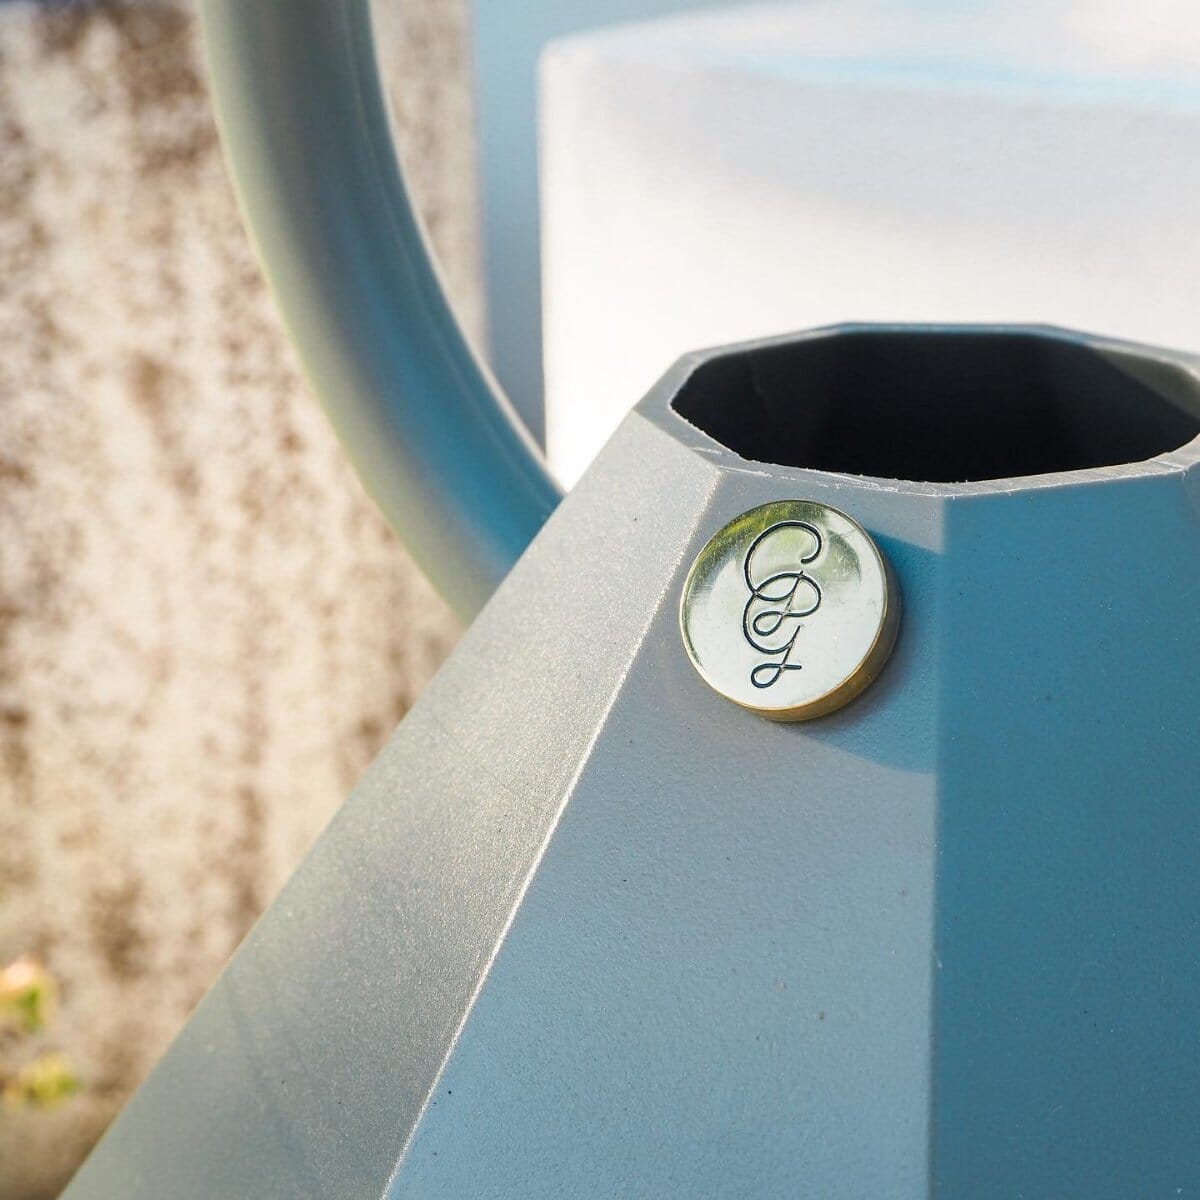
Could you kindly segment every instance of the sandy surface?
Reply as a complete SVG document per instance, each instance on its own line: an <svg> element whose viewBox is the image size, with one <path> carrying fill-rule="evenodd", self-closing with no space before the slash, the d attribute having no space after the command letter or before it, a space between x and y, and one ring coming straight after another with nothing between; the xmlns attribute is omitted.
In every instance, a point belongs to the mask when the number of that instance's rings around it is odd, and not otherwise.
<svg viewBox="0 0 1200 1200"><path fill-rule="evenodd" d="M189 9L157 3L49 10L0 4L0 961L30 951L54 969L64 990L60 1022L46 1044L69 1051L85 1080L84 1094L53 1115L0 1115L0 1198L51 1196L161 1050L451 645L456 627L361 492L294 364L246 244L219 154ZM462 3L392 4L382 25L418 191L453 287L477 329L479 315Z"/></svg>

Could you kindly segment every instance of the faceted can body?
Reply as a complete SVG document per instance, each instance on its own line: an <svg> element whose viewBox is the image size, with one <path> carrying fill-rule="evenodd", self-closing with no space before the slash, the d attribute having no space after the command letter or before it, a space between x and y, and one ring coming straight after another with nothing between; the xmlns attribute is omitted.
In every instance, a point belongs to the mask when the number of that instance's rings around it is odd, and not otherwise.
<svg viewBox="0 0 1200 1200"><path fill-rule="evenodd" d="M1169 1194L1200 1177L1199 874L1193 727L1200 704L1200 538L1196 465L1200 409L1191 359L1047 330L848 328L687 357L636 410L518 564L152 1078L67 1193L71 1200L105 1196L611 1197L648 1195L980 1200ZM690 667L677 627L680 590L700 547L738 514L784 498L815 501L851 516L881 547L905 600L896 650L876 681L843 710L796 726L731 705Z"/></svg>

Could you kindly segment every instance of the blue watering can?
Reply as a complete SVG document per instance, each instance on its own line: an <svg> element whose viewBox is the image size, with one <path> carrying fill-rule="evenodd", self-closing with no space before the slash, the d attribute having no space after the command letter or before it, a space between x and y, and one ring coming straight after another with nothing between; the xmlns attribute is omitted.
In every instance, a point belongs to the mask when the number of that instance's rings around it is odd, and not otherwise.
<svg viewBox="0 0 1200 1200"><path fill-rule="evenodd" d="M317 846L67 1191L68 1200L294 1200L298 1197L810 1197L814 1200L1112 1200L1193 1195L1200 1187L1200 839L1194 716L1200 712L1200 364L1186 356L1048 329L845 327L685 357L645 398L562 506L536 451L461 336L431 267L390 143L364 0L204 0L204 15L224 134L246 215L302 359L364 480L440 590L473 625Z"/></svg>

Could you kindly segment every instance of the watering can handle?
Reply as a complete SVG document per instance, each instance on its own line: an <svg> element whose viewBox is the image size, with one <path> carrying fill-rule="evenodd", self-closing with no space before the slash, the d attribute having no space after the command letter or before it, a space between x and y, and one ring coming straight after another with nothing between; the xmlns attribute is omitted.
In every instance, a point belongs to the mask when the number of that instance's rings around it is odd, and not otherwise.
<svg viewBox="0 0 1200 1200"><path fill-rule="evenodd" d="M550 513L561 496L535 445L466 339L444 295L394 150L375 55L367 0L204 0L200 3L218 118L240 203L279 308L306 370L363 482L432 582L462 618L475 614Z"/></svg>

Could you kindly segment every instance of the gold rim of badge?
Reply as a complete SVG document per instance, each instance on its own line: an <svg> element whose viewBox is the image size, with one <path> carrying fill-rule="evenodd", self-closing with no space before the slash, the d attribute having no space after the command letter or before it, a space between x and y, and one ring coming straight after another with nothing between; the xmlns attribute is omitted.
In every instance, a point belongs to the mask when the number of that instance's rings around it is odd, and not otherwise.
<svg viewBox="0 0 1200 1200"><path fill-rule="evenodd" d="M680 627L688 658L712 690L739 706L776 721L803 721L835 712L862 693L880 673L895 644L900 618L900 598L891 568L870 535L846 513L814 500L780 500L755 507L729 521L702 547L687 576L680 600Z"/></svg>

